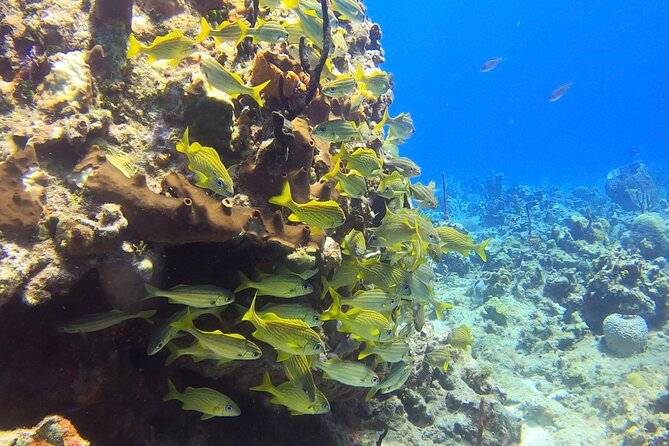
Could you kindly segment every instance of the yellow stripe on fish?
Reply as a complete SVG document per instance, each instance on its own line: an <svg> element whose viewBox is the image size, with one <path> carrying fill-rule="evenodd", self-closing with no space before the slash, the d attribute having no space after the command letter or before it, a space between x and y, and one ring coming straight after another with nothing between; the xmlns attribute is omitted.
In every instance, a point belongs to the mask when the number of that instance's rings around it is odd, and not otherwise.
<svg viewBox="0 0 669 446"><path fill-rule="evenodd" d="M243 94L252 97L261 108L264 104L260 94L272 80L268 80L259 85L251 87L246 86L242 78L237 74L227 70L213 58L206 56L201 60L201 70L210 86L215 89L223 92L229 95L233 99Z"/></svg>
<svg viewBox="0 0 669 446"><path fill-rule="evenodd" d="M306 203L298 203L293 200L288 181L286 181L281 194L270 198L269 203L280 205L289 209L293 213L287 218L291 221L296 222L301 222L308 225L312 228L312 232L316 232L322 229L326 229L339 227L345 222L346 216L338 203L332 200L322 201L312 200Z"/></svg>
<svg viewBox="0 0 669 446"><path fill-rule="evenodd" d="M316 388L310 366L310 361L305 355L293 355L284 362L284 368L287 378L299 389L303 390L311 402L315 402L316 398Z"/></svg>
<svg viewBox="0 0 669 446"><path fill-rule="evenodd" d="M184 58L187 57L195 51L197 46L206 36L205 29L194 39L185 37L182 31L175 30L163 36L156 37L152 43L148 45L143 44L137 40L134 34L130 34L126 56L129 59L140 54L146 54L149 63L153 63L159 60L166 60L170 65L175 66Z"/></svg>
<svg viewBox="0 0 669 446"><path fill-rule="evenodd" d="M485 263L487 260L487 255L485 249L491 240L490 238L478 244L474 244L472 236L461 232L454 228L446 226L442 226L437 228L436 228L440 238L441 246L443 252L454 251L458 252L464 256L468 256L470 251L475 251Z"/></svg>
<svg viewBox="0 0 669 446"><path fill-rule="evenodd" d="M201 345L216 354L221 358L225 358L233 360L254 360L260 358L262 354L261 350L257 345L240 334L236 333L224 333L219 330L210 331L210 332L200 330L193 325L193 320L189 309L187 309L184 319L171 324L172 327L190 334L198 340Z"/></svg>
<svg viewBox="0 0 669 446"><path fill-rule="evenodd" d="M297 388L293 383L289 381L276 386L272 385L269 374L266 370L263 376L262 384L249 389L253 391L259 391L268 393L272 395L271 403L286 406L292 415L322 414L330 412L330 406L328 401L324 394L316 388L315 391L316 396L314 401L312 402L302 389Z"/></svg>
<svg viewBox="0 0 669 446"><path fill-rule="evenodd" d="M241 411L237 405L228 396L209 388L199 388L187 387L183 393L179 393L171 381L168 380L168 393L163 399L163 401L175 400L182 401L182 410L192 410L202 413L201 420L205 420L216 417L232 417L241 415Z"/></svg>
<svg viewBox="0 0 669 446"><path fill-rule="evenodd" d="M181 141L177 143L176 150L186 155L189 161L188 167L194 175L196 181L195 185L202 188L206 188L224 196L229 196L234 194L234 188L233 181L227 169L222 162L216 150L211 147L202 146L199 142L189 143L189 132L187 127L182 137Z"/></svg>
<svg viewBox="0 0 669 446"><path fill-rule="evenodd" d="M314 367L324 372L324 378L331 379L350 386L359 387L371 387L379 384L379 379L376 373L364 364L359 362L343 360L337 357L334 357L323 361L315 361L313 364Z"/></svg>
<svg viewBox="0 0 669 446"><path fill-rule="evenodd" d="M319 335L306 323L300 320L290 319L283 319L271 313L262 318L257 315L255 308L256 297L254 297L251 306L242 319L250 322L254 325L256 329L253 333L254 337L274 347L279 353L277 361L281 362L287 359L291 355L312 355L324 352L325 348L324 344Z"/></svg>
<svg viewBox="0 0 669 446"><path fill-rule="evenodd" d="M341 324L337 331L351 334L354 339L359 340L386 341L392 338L393 332L390 322L385 316L378 312L356 308L351 309L345 312L341 311L341 295L332 288L328 289L333 301L331 306L326 312L321 315L322 320L338 320Z"/></svg>

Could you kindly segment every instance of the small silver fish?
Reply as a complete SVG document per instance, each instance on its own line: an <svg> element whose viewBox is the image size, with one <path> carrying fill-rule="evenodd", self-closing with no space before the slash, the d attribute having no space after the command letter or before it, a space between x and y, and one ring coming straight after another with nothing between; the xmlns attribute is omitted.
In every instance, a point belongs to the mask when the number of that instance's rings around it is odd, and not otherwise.
<svg viewBox="0 0 669 446"><path fill-rule="evenodd" d="M57 327L58 331L66 333L86 333L99 331L121 323L127 320L140 318L149 321L149 318L156 314L157 310L148 310L133 314L128 314L116 309L103 313L97 313L86 315Z"/></svg>
<svg viewBox="0 0 669 446"><path fill-rule="evenodd" d="M502 57L495 57L488 60L480 67L480 71L485 73L490 71L494 69L500 63L504 60Z"/></svg>
<svg viewBox="0 0 669 446"><path fill-rule="evenodd" d="M555 102L561 98L569 89L574 83L573 81L558 87L554 90L552 92L549 97L549 102Z"/></svg>

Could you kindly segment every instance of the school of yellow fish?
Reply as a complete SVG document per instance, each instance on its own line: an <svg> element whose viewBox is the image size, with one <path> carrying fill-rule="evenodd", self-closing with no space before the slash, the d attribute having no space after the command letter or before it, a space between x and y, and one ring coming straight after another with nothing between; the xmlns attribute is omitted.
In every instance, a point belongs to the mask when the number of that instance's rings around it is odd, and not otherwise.
<svg viewBox="0 0 669 446"><path fill-rule="evenodd" d="M162 298L177 306L173 313L156 325L146 351L151 356L168 349L167 365L186 355L193 361L213 361L222 366L234 361L256 361L263 356L263 345L275 350L277 367L286 377L281 384L273 384L268 370L251 390L271 394L271 403L287 407L292 415L321 414L330 411L330 404L318 385L322 380L333 380L347 386L368 388L367 398L396 391L406 383L413 368L409 338L421 330L431 309L439 319L451 305L435 297L432 261L446 252L476 253L486 262L485 248L489 240L475 244L470 236L450 227L437 227L414 206L437 208L433 182L427 185L410 182L421 170L412 160L399 156L399 146L414 134L413 120L407 112L391 117L387 109L379 122L357 124L338 116L312 127L312 135L329 143L333 168L319 180L330 182L342 198L336 200L296 202L286 181L281 194L270 198L267 207L289 211L288 221L306 224L315 232L325 231L341 241L342 264L326 275L318 271L297 274L288 270L249 277L239 271L239 282L234 291L210 285L179 285L165 290L146 284L147 300ZM128 59L146 53L149 64L162 60L173 66L196 53L204 40L212 37L217 44L238 44L248 37L254 44L276 46L275 51L290 51L303 36L317 55L323 43L323 19L319 2L311 0L260 0L260 16L254 27L242 19L213 26L202 18L200 32L192 39L178 29L143 45L131 33L127 54ZM384 71L351 64L348 72L338 72L329 61L321 79L321 93L332 98L350 98L352 104L374 103L392 87L389 75ZM225 197L236 193L233 178L216 149L191 140L187 127L175 150L186 157L195 185ZM267 82L252 87L243 79L247 73L235 73L209 55L200 55L199 67L208 88L234 99L243 94L252 98L258 107L266 107L262 94ZM240 415L240 408L229 397L213 389L187 387L181 394L170 381L165 400L179 400L184 410L200 411L202 419ZM330 57L345 55L347 23L365 21L365 13L358 0L333 0L331 16L333 50ZM387 204L379 225L373 228L349 224L346 232L335 230L349 222L340 201L381 199ZM125 314L116 310L106 314L89 315L59 328L67 333L84 333L104 329L129 319L154 317L154 310ZM337 357L322 328L324 324L333 324L339 332L347 334L358 346L353 352ZM251 340L236 331L204 330L199 319L205 317L223 327L251 324L254 329ZM446 346L429 354L427 362L446 372L451 356ZM461 326L451 346L465 349L472 343L470 330ZM283 8L285 21L269 20L269 10ZM233 321L221 319L229 307L239 316ZM320 294L320 305L307 304ZM248 306L238 305L239 301L251 302Z"/></svg>

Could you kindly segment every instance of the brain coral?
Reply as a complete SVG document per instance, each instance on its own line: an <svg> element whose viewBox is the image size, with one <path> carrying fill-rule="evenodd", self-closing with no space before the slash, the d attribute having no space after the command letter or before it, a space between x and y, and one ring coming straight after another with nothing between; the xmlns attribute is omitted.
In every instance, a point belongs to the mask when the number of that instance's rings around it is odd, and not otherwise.
<svg viewBox="0 0 669 446"><path fill-rule="evenodd" d="M637 315L625 315L614 313L606 317L603 322L603 330L607 347L614 353L624 356L629 356L644 350L647 342L648 330L645 320Z"/></svg>
<svg viewBox="0 0 669 446"><path fill-rule="evenodd" d="M637 243L642 253L645 258L653 258L661 256L669 257L669 224L663 219L661 215L654 213L644 213L639 215L633 220L631 231L632 240Z"/></svg>

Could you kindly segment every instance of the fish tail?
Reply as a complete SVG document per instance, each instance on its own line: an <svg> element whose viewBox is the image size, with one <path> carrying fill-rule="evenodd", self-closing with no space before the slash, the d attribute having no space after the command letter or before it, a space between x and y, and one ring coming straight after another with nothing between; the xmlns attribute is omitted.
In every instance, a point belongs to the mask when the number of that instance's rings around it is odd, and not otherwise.
<svg viewBox="0 0 669 446"><path fill-rule="evenodd" d="M341 315L341 301L339 293L331 287L329 287L328 290L333 300L332 305L321 315L321 319L325 321L326 320L330 320L335 319Z"/></svg>
<svg viewBox="0 0 669 446"><path fill-rule="evenodd" d="M189 306L186 310L186 313L183 318L177 321L170 324L171 327L178 330L187 332L191 332L193 328L193 321Z"/></svg>
<svg viewBox="0 0 669 446"><path fill-rule="evenodd" d="M200 22L201 26L201 30L199 34L195 37L194 41L196 44L199 43L209 36L210 32L211 34L212 29L206 18L202 17Z"/></svg>
<svg viewBox="0 0 669 446"><path fill-rule="evenodd" d="M249 308L246 312L242 318L242 321L248 321L252 323L253 325L257 325L259 318L256 312L255 305L256 300L257 296L257 293L256 293Z"/></svg>
<svg viewBox="0 0 669 446"><path fill-rule="evenodd" d="M259 107L263 107L264 106L264 102L260 95L260 94L267 86L271 81L272 80L268 80L256 86L252 87L253 92L251 96L258 103Z"/></svg>
<svg viewBox="0 0 669 446"><path fill-rule="evenodd" d="M367 394L365 398L365 401L368 401L372 399L377 392L379 388L380 387L371 387Z"/></svg>
<svg viewBox="0 0 669 446"><path fill-rule="evenodd" d="M146 310L138 313L138 317L144 319L151 324L154 322L149 319L154 316L157 312L157 310Z"/></svg>
<svg viewBox="0 0 669 446"><path fill-rule="evenodd" d="M371 341L365 341L366 346L365 347L358 355L358 360L361 360L373 354L373 349L376 345Z"/></svg>
<svg viewBox="0 0 669 446"><path fill-rule="evenodd" d="M332 160L333 164L332 170L324 175L323 175L322 179L329 179L335 177L335 176L339 171L340 173L340 163L341 155L338 154L345 149L342 147L338 153Z"/></svg>
<svg viewBox="0 0 669 446"><path fill-rule="evenodd" d="M245 40L248 35L250 27L250 24L249 24L243 20L239 19L241 20L238 20L240 29L240 36L235 43L235 46L237 46Z"/></svg>
<svg viewBox="0 0 669 446"><path fill-rule="evenodd" d="M249 388L249 390L256 391L263 391L271 393L273 393L272 391L274 387L271 382L270 376L268 371L266 370L265 369L263 376L262 382L260 385Z"/></svg>
<svg viewBox="0 0 669 446"><path fill-rule="evenodd" d="M188 153L189 143L189 130L187 126L183 134L181 139L176 145L176 150L179 152L184 153Z"/></svg>
<svg viewBox="0 0 669 446"><path fill-rule="evenodd" d="M361 82L364 77L364 72L363 68L361 64L357 64L355 68L354 77L354 78L356 81L357 82Z"/></svg>
<svg viewBox="0 0 669 446"><path fill-rule="evenodd" d="M251 288L252 281L245 275L240 271L238 273L238 278L239 276L240 283L234 291L234 293L237 293L241 291L246 289Z"/></svg>
<svg viewBox="0 0 669 446"><path fill-rule="evenodd" d="M323 299L327 295L329 290L331 287L329 283L325 277L323 276L321 276L321 280L323 287L320 298Z"/></svg>
<svg viewBox="0 0 669 446"><path fill-rule="evenodd" d="M293 201L291 193L290 186L288 181L286 181L283 187L281 194L276 196L269 198L269 203L284 206L290 205Z"/></svg>
<svg viewBox="0 0 669 446"><path fill-rule="evenodd" d="M163 401L178 400L179 400L180 394L170 379L168 379L167 382L168 389L168 393L163 397Z"/></svg>
<svg viewBox="0 0 669 446"><path fill-rule="evenodd" d="M299 5L299 0L282 0L282 2L285 8L288 9L296 9Z"/></svg>
<svg viewBox="0 0 669 446"><path fill-rule="evenodd" d="M146 47L139 42L132 32L129 37L128 45L128 49L126 55L127 59L131 58L141 53Z"/></svg>
<svg viewBox="0 0 669 446"><path fill-rule="evenodd" d="M443 316L443 312L451 308L452 308L452 304L440 302L433 302L435 309L436 316L438 320L442 320Z"/></svg>
<svg viewBox="0 0 669 446"><path fill-rule="evenodd" d="M147 283L144 286L145 289L148 294L145 299L147 298L151 298L156 297L158 292L160 291L158 288L151 285Z"/></svg>
<svg viewBox="0 0 669 446"><path fill-rule="evenodd" d="M485 251L485 249L491 240L491 238L488 238L479 244L475 246L475 248L476 252L482 260L483 262L487 262L487 255Z"/></svg>
<svg viewBox="0 0 669 446"><path fill-rule="evenodd" d="M383 129L384 126L387 122L389 118L388 108L385 108L383 116L380 122L376 124L373 128L373 131L376 132Z"/></svg>
<svg viewBox="0 0 669 446"><path fill-rule="evenodd" d="M181 356L178 347L169 342L167 346L170 351L170 355L166 358L165 365L168 365L172 363Z"/></svg>

